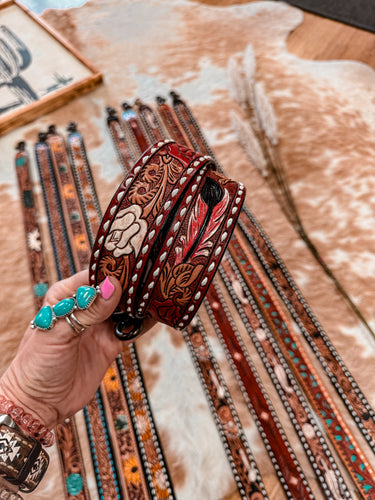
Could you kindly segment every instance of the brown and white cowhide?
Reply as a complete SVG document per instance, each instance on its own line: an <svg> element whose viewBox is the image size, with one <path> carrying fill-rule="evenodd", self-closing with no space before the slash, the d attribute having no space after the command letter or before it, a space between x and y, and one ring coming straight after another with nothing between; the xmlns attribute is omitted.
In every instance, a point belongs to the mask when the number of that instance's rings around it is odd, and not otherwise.
<svg viewBox="0 0 375 500"><path fill-rule="evenodd" d="M20 140L26 140L30 154L38 133L53 122L61 132L69 121L75 120L84 136L103 209L109 201L123 174L105 126L105 106L112 105L118 109L122 100L132 101L137 97L148 103L173 88L190 104L226 172L247 186L247 204L264 227L335 346L371 403L375 404L374 374L375 341L359 323L282 214L265 181L248 161L230 125L230 111L238 107L229 89L227 62L232 55L240 56L250 42L257 58L258 75L275 109L281 143L280 148L295 200L307 230L323 256L371 325L375 328L375 164L374 160L375 138L375 73L371 68L353 61L308 61L289 54L286 43L289 33L302 22L303 12L280 2L260 2L222 7L215 7L185 0L91 1L79 8L45 12L43 17L104 73L104 84L88 94L0 139L0 177L1 247L0 272L3 291L0 308L2 323L1 350L1 372L9 364L33 310L20 206L13 164L14 146ZM187 348L180 333L162 327L136 342L150 400L178 500L234 500L240 498L227 460ZM284 493L214 332L209 330L210 338L258 464L270 499L282 500ZM292 427L256 354L248 347L317 498L323 498ZM31 500L64 500L64 492L56 451L48 475L39 489L27 497ZM47 250L51 280L55 279L45 216L42 215L43 237ZM82 424L82 447L89 470L91 459ZM97 498L92 471L89 482L93 500ZM42 206L41 192L33 164L38 200Z"/></svg>

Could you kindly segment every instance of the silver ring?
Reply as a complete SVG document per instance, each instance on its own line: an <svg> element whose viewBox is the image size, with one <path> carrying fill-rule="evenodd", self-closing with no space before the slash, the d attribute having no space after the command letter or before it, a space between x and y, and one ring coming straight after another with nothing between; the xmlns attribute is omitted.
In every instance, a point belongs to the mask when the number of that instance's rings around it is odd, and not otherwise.
<svg viewBox="0 0 375 500"><path fill-rule="evenodd" d="M82 323L75 317L74 313L69 314L71 315L65 317L66 320L77 336L81 335L89 326Z"/></svg>

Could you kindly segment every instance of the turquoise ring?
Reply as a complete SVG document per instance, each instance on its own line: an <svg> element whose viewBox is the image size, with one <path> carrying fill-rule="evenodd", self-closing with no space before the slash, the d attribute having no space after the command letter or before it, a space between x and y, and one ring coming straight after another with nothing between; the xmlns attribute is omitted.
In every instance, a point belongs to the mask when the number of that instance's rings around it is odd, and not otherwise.
<svg viewBox="0 0 375 500"><path fill-rule="evenodd" d="M55 324L57 319L66 318L72 314L76 309L84 310L91 306L100 291L99 285L98 287L84 285L79 287L73 296L61 300L54 306L47 305L42 307L35 317L31 322L31 328L37 328L44 331L52 329Z"/></svg>

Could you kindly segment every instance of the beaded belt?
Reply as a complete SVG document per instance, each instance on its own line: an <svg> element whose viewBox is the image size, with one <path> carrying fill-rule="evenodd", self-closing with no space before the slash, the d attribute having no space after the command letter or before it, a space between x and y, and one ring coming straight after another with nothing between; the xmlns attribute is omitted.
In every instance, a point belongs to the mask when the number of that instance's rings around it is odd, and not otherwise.
<svg viewBox="0 0 375 500"><path fill-rule="evenodd" d="M121 338L126 339L135 337L142 318L150 317L179 329L183 328L191 321L202 301L227 246L244 200L245 192L243 185L228 179L215 171L215 165L210 157L201 155L172 141L162 141L148 149L138 161L118 188L105 214L94 245L90 264L91 284L98 284L108 275L114 275L122 282L123 295L114 318L117 322L116 334Z"/></svg>

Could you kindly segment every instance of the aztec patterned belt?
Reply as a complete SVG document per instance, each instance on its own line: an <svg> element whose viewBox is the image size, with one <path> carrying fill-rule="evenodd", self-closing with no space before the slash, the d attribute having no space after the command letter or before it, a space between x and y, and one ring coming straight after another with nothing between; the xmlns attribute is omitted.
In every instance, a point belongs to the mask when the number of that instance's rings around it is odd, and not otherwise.
<svg viewBox="0 0 375 500"><path fill-rule="evenodd" d="M138 161L117 190L104 216L93 250L90 267L93 272L89 278L92 285L100 282L108 275L114 275L121 281L124 292L117 311L114 316L118 324L116 331L119 338L129 339L136 337L142 319L147 316L179 329L184 328L192 319L202 301L226 248L244 200L244 187L215 172L215 165L209 157L204 157L167 139L148 149Z"/></svg>

